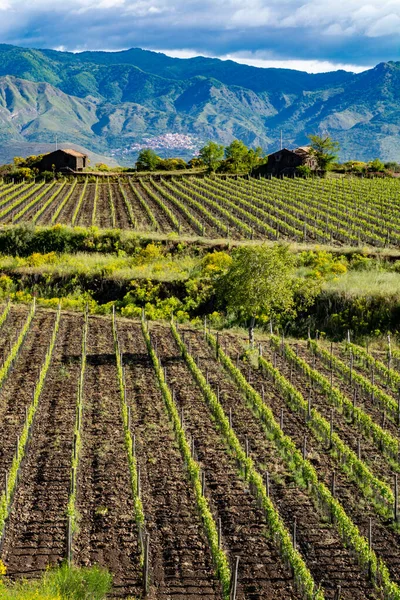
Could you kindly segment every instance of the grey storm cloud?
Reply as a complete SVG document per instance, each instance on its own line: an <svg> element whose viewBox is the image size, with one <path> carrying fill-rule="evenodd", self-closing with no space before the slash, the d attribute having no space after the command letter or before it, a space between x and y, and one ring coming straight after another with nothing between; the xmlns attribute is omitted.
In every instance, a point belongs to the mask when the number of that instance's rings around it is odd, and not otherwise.
<svg viewBox="0 0 400 600"><path fill-rule="evenodd" d="M400 28L400 0L375 1L347 0L324 1L320 0L201 0L42 0L0 0L0 42L26 46L61 48L68 50L97 49L113 50L137 46L154 49L186 49L210 55L223 55L237 53L256 53L259 58L272 59L323 60L368 65L381 61L400 58L398 35Z"/></svg>

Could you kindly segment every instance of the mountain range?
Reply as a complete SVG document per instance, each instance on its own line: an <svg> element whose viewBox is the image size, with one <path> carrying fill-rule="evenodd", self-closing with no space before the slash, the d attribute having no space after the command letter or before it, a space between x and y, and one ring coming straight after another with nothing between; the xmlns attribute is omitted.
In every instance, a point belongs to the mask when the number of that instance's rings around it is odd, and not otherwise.
<svg viewBox="0 0 400 600"><path fill-rule="evenodd" d="M366 160L379 157L385 160L400 160L400 62L381 63L372 69L356 74L340 70L321 74L315 74L285 69L259 68L222 60L200 57L188 59L172 58L160 53L137 49L118 52L93 52L71 53L52 50L38 50L0 44L0 156L7 156L7 148L36 143L53 143L56 137L65 144L78 144L99 154L112 156L122 164L131 164L138 147L168 133L189 135L200 145L210 139L226 144L236 137L253 146L261 145L267 153L278 149L281 132L286 148L305 144L309 133L328 134L341 144L340 158ZM171 153L185 154L177 148Z"/></svg>

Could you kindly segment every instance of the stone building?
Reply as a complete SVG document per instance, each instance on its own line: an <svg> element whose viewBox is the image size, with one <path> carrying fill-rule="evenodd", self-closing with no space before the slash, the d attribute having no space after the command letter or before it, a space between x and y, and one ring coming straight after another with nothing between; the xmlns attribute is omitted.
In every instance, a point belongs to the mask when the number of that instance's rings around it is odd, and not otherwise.
<svg viewBox="0 0 400 600"><path fill-rule="evenodd" d="M72 149L60 149L43 156L40 162L36 165L40 171L52 171L54 170L58 172L79 172L84 170L87 165L88 156Z"/></svg>
<svg viewBox="0 0 400 600"><path fill-rule="evenodd" d="M284 175L289 176L294 175L298 166L304 165L309 166L313 171L317 170L318 165L315 157L311 152L311 147L305 146L290 150L284 148L278 151L268 155L268 162L253 169L252 176L256 177L279 176Z"/></svg>

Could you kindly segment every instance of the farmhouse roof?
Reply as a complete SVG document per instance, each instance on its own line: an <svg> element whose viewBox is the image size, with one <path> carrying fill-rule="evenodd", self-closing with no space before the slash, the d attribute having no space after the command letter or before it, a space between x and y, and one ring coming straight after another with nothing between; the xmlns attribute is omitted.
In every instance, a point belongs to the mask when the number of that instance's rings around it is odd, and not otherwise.
<svg viewBox="0 0 400 600"><path fill-rule="evenodd" d="M303 147L299 147L293 150L293 152L299 155L309 154L311 151L311 146L301 146Z"/></svg>
<svg viewBox="0 0 400 600"><path fill-rule="evenodd" d="M276 151L270 154L269 156L274 156L272 155L278 154L283 152L287 152L291 153L292 151L286 148L282 148L282 149Z"/></svg>
<svg viewBox="0 0 400 600"><path fill-rule="evenodd" d="M76 157L83 157L88 156L78 151L71 149L61 149L61 151L67 154L69 154Z"/></svg>

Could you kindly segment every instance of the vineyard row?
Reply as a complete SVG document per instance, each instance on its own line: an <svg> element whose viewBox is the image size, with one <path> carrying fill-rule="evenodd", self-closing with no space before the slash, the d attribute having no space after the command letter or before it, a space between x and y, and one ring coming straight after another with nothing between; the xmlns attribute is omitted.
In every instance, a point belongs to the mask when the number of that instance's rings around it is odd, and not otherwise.
<svg viewBox="0 0 400 600"><path fill-rule="evenodd" d="M273 335L251 353L239 337L182 327L130 321L41 311L33 303L29 310L7 304L0 315L0 478L0 520L1 556L12 578L35 574L66 558L77 565L100 563L113 571L115 597L175 595L214 598L263 598L279 596L286 598L400 598L400 581L398 493L399 451L398 414L387 409L397 403L391 387L398 375L393 362L388 365L351 343L328 345L315 339L305 342L281 339ZM372 363L374 367L374 384L370 383Z"/></svg>
<svg viewBox="0 0 400 600"><path fill-rule="evenodd" d="M14 185L0 184L0 222L5 224L27 222L44 225L59 224L129 229L215 238L286 240L344 245L398 246L400 242L400 182L385 180L290 180L224 179L187 177L176 177L169 180L131 180L118 182L76 183L29 183Z"/></svg>

